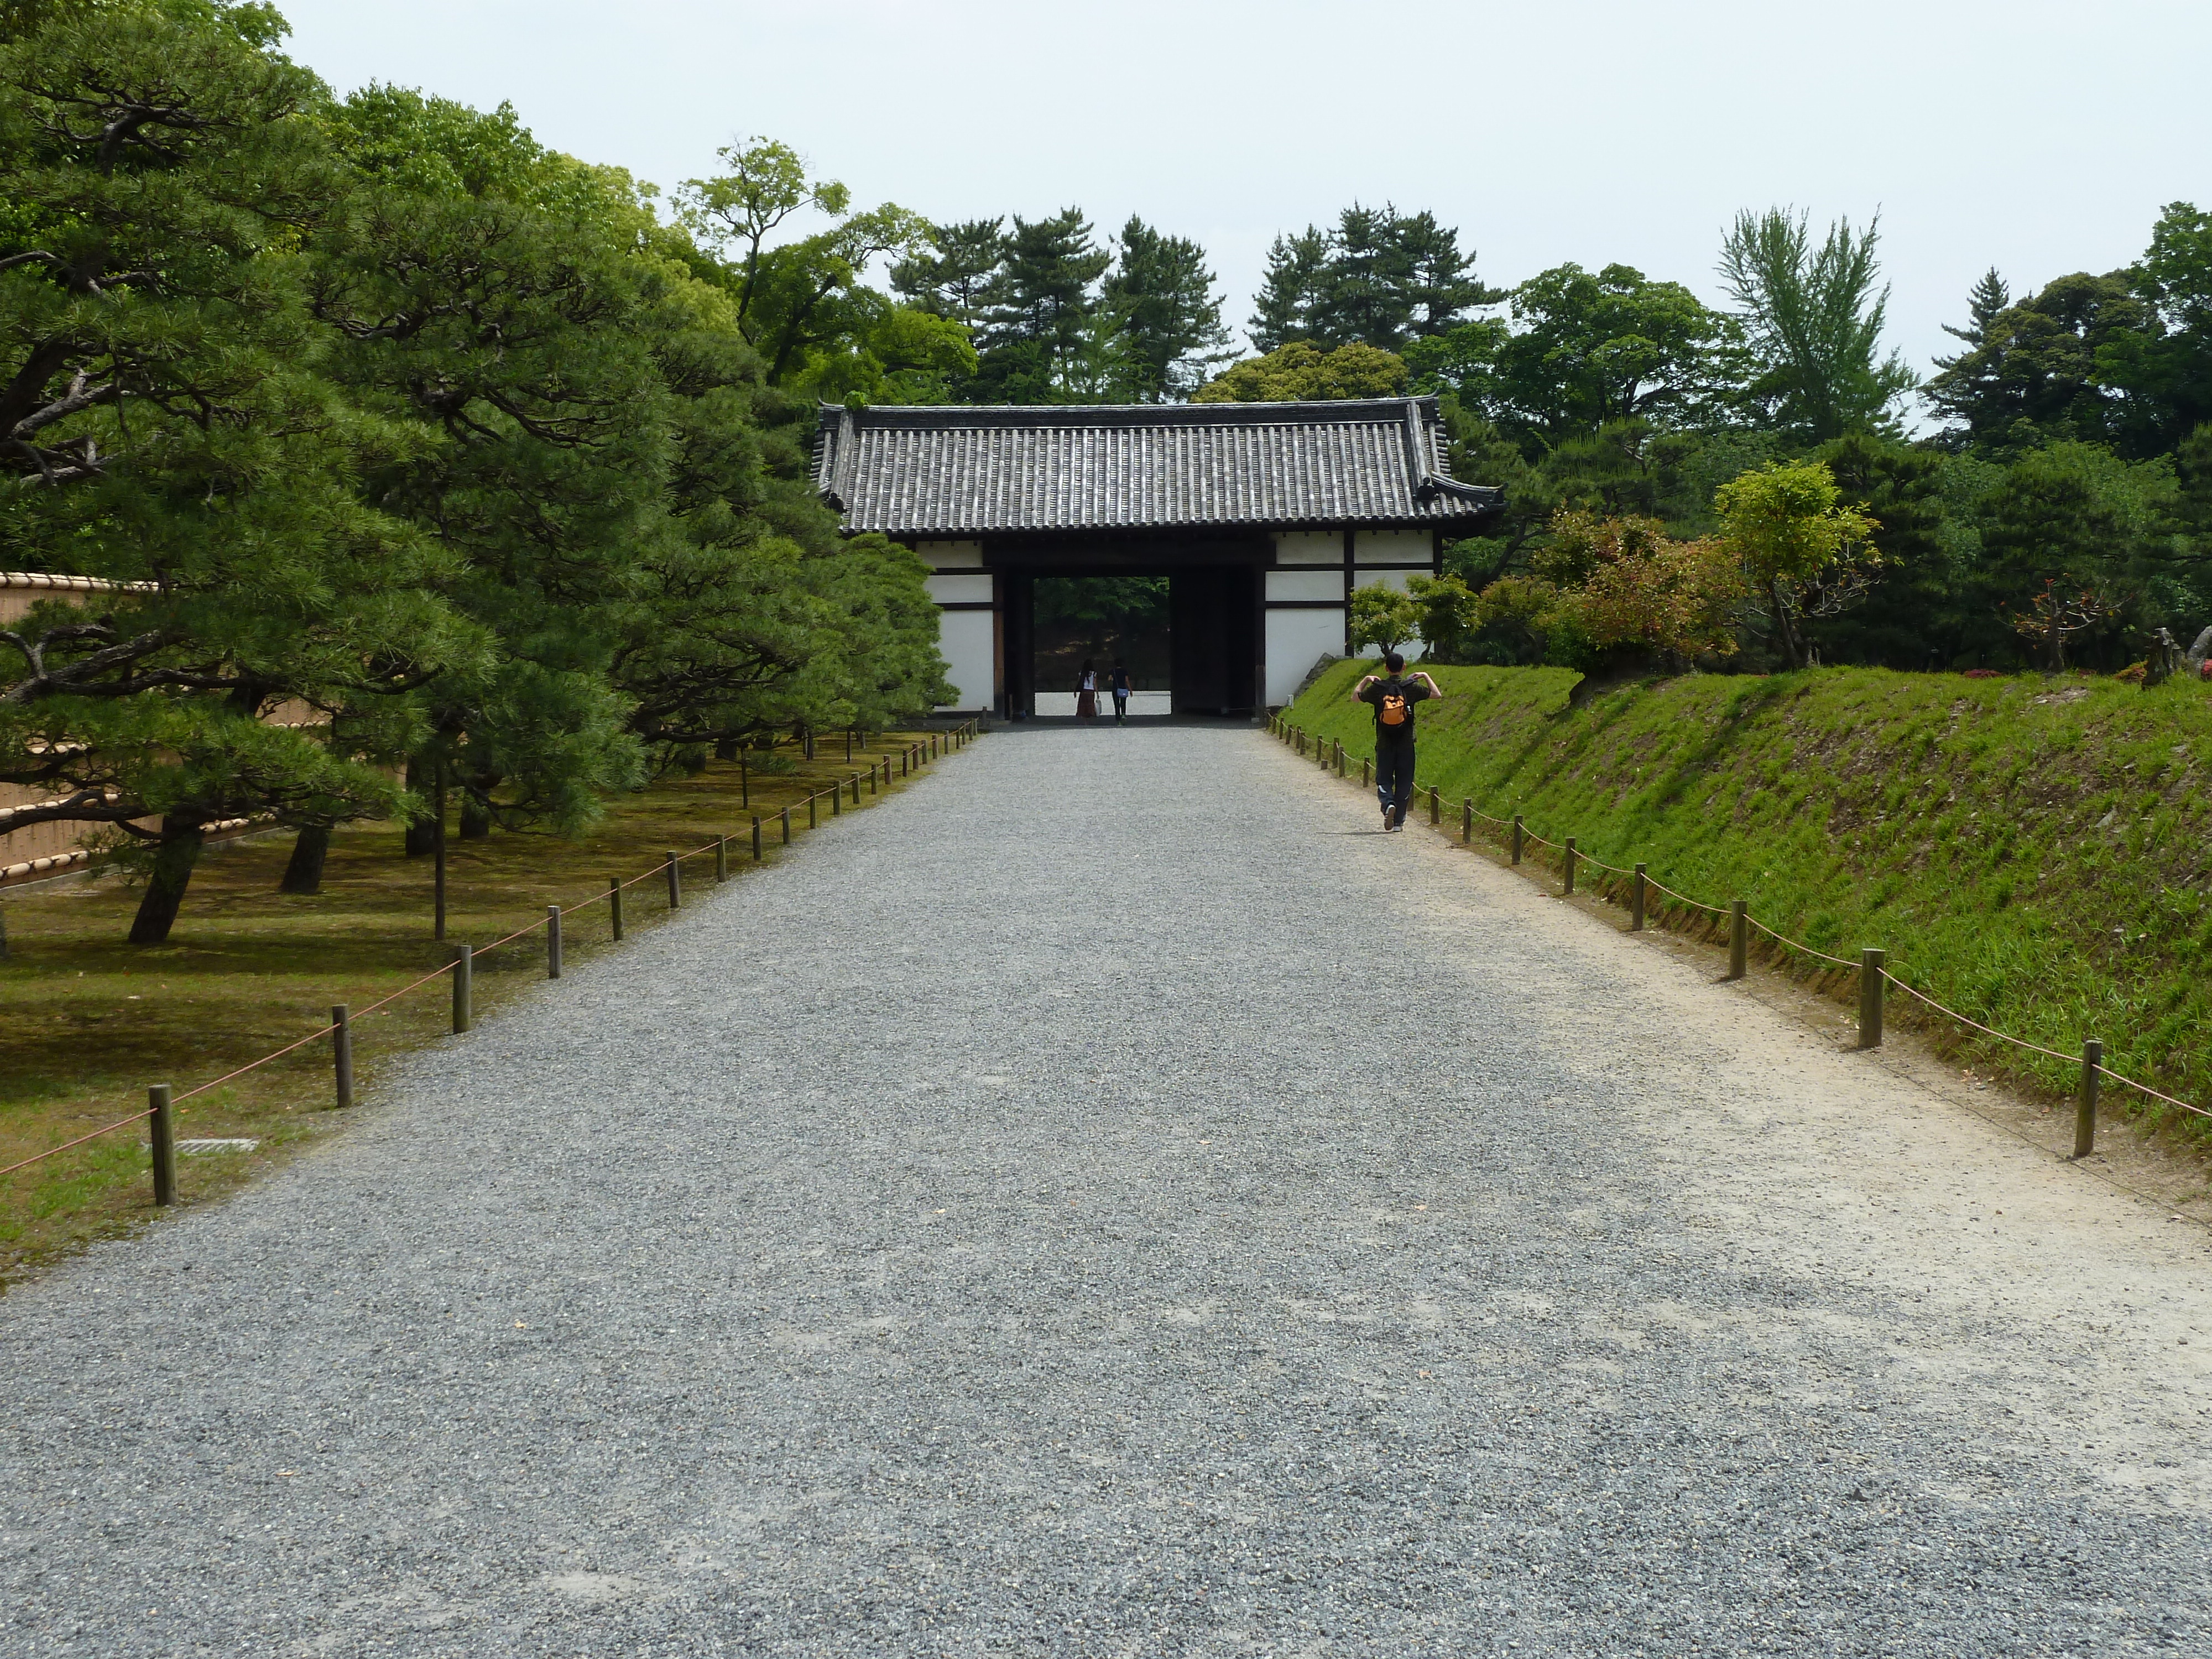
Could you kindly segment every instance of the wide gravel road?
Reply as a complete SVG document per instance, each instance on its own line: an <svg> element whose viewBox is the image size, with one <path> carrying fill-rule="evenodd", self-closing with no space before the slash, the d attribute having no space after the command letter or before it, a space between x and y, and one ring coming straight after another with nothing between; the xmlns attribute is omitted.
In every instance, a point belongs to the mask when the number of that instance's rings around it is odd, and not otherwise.
<svg viewBox="0 0 2212 1659"><path fill-rule="evenodd" d="M2212 1340L2204 1234L2026 1146L1665 950L1628 937L1421 829L1384 837L1371 806L1249 729L1110 728L994 734L910 788L405 1067L344 1133L245 1195L99 1249L0 1301L0 1652L28 1655L2081 1655L2212 1652Z"/></svg>

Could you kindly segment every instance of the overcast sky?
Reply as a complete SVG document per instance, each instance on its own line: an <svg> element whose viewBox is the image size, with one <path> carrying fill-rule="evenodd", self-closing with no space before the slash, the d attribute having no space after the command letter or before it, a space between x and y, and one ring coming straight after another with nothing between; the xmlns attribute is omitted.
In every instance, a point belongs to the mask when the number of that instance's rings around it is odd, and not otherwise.
<svg viewBox="0 0 2212 1659"><path fill-rule="evenodd" d="M2108 270L2138 255L2160 205L2181 198L2212 206L2212 5L2151 0L1859 0L1856 5L1764 3L1299 3L1266 0L979 3L861 0L774 5L716 0L278 0L295 31L290 51L343 90L379 79L488 106L509 100L543 143L667 186L714 171L715 149L756 132L786 139L866 205L890 199L939 222L1081 205L1103 233L1134 212L1209 249L1234 323L1244 320L1273 235L1329 219L1352 198L1433 210L1476 250L1482 278L1505 286L1559 262L1624 262L1717 300L1712 265L1723 228L1737 210L1787 204L1860 222L1881 211L1893 341L1923 374L1976 276L1993 264L2019 289L2074 270Z"/></svg>

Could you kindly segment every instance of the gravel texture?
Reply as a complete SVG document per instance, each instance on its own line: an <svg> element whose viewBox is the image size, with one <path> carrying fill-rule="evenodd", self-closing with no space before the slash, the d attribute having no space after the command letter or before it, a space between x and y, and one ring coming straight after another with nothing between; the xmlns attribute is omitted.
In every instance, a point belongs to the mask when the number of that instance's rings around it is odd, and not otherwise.
<svg viewBox="0 0 2212 1659"><path fill-rule="evenodd" d="M2205 1235L2031 1150L1883 1068L1420 828L1386 837L1370 804L1247 728L1108 728L999 733L877 808L831 822L785 860L409 1064L349 1129L254 1190L95 1251L0 1301L0 1652L46 1654L499 1655L2132 1654L2212 1652Z"/></svg>

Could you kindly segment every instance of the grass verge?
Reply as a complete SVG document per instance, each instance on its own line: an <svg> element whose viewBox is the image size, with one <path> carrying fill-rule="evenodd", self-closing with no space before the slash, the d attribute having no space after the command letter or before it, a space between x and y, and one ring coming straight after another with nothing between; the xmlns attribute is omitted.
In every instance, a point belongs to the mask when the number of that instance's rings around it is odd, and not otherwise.
<svg viewBox="0 0 2212 1659"><path fill-rule="evenodd" d="M1446 668L1433 670L1447 701L1420 710L1418 778L1440 788L1453 826L1462 799L1556 842L1574 834L1583 851L1617 866L1645 861L1653 878L1710 905L1741 898L1767 927L1842 957L1878 945L1898 977L1974 1020L2065 1053L2100 1037L2110 1066L2199 1106L2212 1105L2212 904L2207 781L2212 764L2212 697L2180 681L2153 690L2085 678L1980 679L1843 668L1767 677L1690 676L1598 690L1578 701L1571 670ZM1373 755L1371 714L1347 695L1368 664L1336 664L1284 713L1286 720L1360 759ZM2046 1091L2072 1091L2079 1066L2040 1059L1930 1018L1923 1026L1946 1051ZM2108 1084L2105 1106L2208 1145L2207 1123ZM1806 968L1841 991L1850 974ZM1905 998L1893 992L1890 1007L1911 1023Z"/></svg>
<svg viewBox="0 0 2212 1659"><path fill-rule="evenodd" d="M397 827L357 824L336 834L319 896L277 893L292 837L276 834L209 848L168 944L149 949L125 943L139 891L111 876L75 879L4 893L8 958L0 962L0 1168L141 1109L149 1084L168 1081L181 1093L328 1024L331 1004L362 1007L443 964L447 950L432 938L432 860L405 856ZM721 763L617 800L596 832L580 840L507 834L448 844L448 939L480 945L542 919L549 902L568 906L725 834L734 879L751 866L750 819L763 816L764 859L781 850L780 809L888 757L893 790L903 786L895 757L915 734L888 733L846 761L843 739L820 742L813 763L785 748L772 775ZM139 1224L152 1212L145 1127L136 1124L0 1178L0 1285L60 1251ZM319 1040L177 1109L178 1139L256 1140L255 1149L179 1157L179 1202L188 1205L220 1196L336 1126L330 1043ZM357 1095L374 1089L380 1061L449 1030L449 981L441 978L354 1024ZM475 961L474 994L478 1017L544 978L544 935L540 929ZM564 957L574 963L611 946L609 911L603 902L563 919ZM659 924L667 914L665 884L653 879L625 892L625 932ZM687 894L713 884L711 853L684 864ZM795 841L808 827L803 804L793 812Z"/></svg>

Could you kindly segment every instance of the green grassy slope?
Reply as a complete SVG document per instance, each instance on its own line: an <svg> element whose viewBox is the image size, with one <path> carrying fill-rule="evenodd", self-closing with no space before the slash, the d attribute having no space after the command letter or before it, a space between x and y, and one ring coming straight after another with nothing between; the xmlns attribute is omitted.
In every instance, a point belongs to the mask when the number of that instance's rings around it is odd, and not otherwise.
<svg viewBox="0 0 2212 1659"><path fill-rule="evenodd" d="M2105 1041L2109 1066L2198 1104L2212 1103L2212 846L2208 846L2208 769L2212 769L2212 694L2179 682L2148 691L2110 680L1969 678L1829 669L1765 678L1693 676L1606 690L1572 708L1571 671L1449 668L1433 671L1448 700L1421 708L1418 778L1442 787L1455 826L1461 799L1555 840L1573 833L1585 851L1615 866L1647 860L1653 878L1711 904L1743 897L1759 921L1818 948L1853 957L1861 945L1883 946L1898 976L1960 1012L2015 1035L2074 1053L2087 1036ZM1347 694L1365 665L1337 664L1285 713L1285 719L1360 757L1372 755L1371 716ZM1978 1048L1974 1053L2063 1089L2075 1077L2058 1063ZM2142 1097L2115 1089L2111 1104L2132 1112Z"/></svg>

